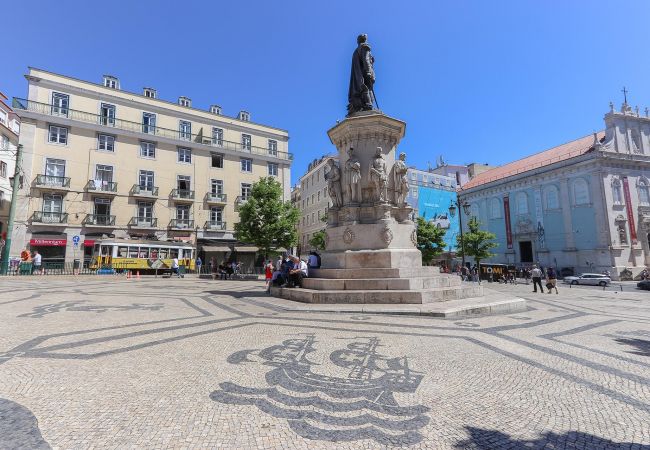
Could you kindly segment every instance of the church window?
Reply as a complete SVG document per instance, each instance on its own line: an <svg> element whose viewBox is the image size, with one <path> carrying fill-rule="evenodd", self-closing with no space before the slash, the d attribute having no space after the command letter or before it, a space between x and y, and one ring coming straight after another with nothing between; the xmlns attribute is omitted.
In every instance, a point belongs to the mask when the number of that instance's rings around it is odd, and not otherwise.
<svg viewBox="0 0 650 450"><path fill-rule="evenodd" d="M497 219L501 218L501 204L498 198L493 198L490 203L490 218L493 219Z"/></svg>
<svg viewBox="0 0 650 450"><path fill-rule="evenodd" d="M544 195L545 209L548 210L559 209L559 200L558 189L554 186L547 186L544 190Z"/></svg>
<svg viewBox="0 0 650 450"><path fill-rule="evenodd" d="M573 186L574 201L574 205L585 205L589 204L590 200L588 188L588 185L585 179L579 178L574 181Z"/></svg>
<svg viewBox="0 0 650 450"><path fill-rule="evenodd" d="M515 197L516 211L518 215L521 215L528 214L528 198L527 194L523 192L518 192Z"/></svg>
<svg viewBox="0 0 650 450"><path fill-rule="evenodd" d="M479 208L477 204L471 204L470 209L470 216L478 219L479 217Z"/></svg>
<svg viewBox="0 0 650 450"><path fill-rule="evenodd" d="M642 178L639 181L637 186L639 198L639 204L646 205L650 204L650 192L649 185L647 180Z"/></svg>

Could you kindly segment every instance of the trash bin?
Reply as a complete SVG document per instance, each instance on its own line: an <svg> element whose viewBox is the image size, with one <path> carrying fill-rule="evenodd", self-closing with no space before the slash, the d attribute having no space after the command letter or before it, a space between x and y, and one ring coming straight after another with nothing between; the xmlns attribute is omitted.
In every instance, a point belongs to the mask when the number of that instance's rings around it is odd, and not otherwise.
<svg viewBox="0 0 650 450"><path fill-rule="evenodd" d="M21 262L20 265L20 275L30 275L32 272L32 263L30 262Z"/></svg>

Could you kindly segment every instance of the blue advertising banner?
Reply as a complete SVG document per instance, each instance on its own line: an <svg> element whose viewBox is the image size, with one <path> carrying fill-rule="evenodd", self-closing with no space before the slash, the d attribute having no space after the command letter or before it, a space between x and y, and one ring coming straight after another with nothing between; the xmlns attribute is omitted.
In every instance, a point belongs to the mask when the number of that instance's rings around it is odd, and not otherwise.
<svg viewBox="0 0 650 450"><path fill-rule="evenodd" d="M445 251L456 251L456 237L459 232L459 225L458 214L461 212L457 210L454 217L451 217L449 213L449 207L456 198L456 192L428 187L418 186L418 212L419 216L439 227L447 230L445 237L446 246Z"/></svg>

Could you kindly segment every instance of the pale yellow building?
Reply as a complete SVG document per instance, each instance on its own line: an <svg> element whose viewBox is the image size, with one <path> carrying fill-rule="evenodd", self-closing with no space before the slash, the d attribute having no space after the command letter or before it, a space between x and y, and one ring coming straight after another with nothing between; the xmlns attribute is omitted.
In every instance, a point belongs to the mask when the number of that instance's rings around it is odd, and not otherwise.
<svg viewBox="0 0 650 450"><path fill-rule="evenodd" d="M18 117L6 102L7 97L0 91L0 254L1 256L6 236L10 206L12 195L11 179L14 175L15 167L15 160L19 138L20 128L20 121Z"/></svg>
<svg viewBox="0 0 650 450"><path fill-rule="evenodd" d="M208 110L194 109L190 98L180 96L177 102L162 100L154 88L143 88L142 94L121 90L118 78L108 75L98 84L30 67L28 75L28 99L14 99L13 107L22 119L21 142L24 151L23 164L26 181L18 196L18 212L11 254L16 256L23 247L39 248L45 260L71 261L89 255L90 244L96 239L107 236L119 238L148 238L196 242L204 259L234 257L252 265L256 248L236 241L233 235L234 225L238 220L237 208L250 194L251 185L262 177L273 176L282 184L285 200L290 199L290 169L292 158L288 150L288 131L252 122L250 112L240 111L236 118L225 116L219 106L213 104Z"/></svg>

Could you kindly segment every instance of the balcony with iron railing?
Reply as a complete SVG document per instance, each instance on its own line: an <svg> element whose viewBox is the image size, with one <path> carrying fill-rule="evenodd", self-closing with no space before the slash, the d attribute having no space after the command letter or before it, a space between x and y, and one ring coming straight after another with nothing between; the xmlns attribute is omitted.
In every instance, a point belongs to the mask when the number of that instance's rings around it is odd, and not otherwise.
<svg viewBox="0 0 650 450"><path fill-rule="evenodd" d="M104 194L113 195L117 195L117 182L112 182L100 180L89 180L86 186L86 190L89 192L98 192Z"/></svg>
<svg viewBox="0 0 650 450"><path fill-rule="evenodd" d="M235 198L235 208L236 210L241 206L246 203L246 202L248 198L249 197L239 196Z"/></svg>
<svg viewBox="0 0 650 450"><path fill-rule="evenodd" d="M173 189L170 194L170 197L174 200L178 201L182 201L193 202L195 195L195 191L191 190L181 189Z"/></svg>
<svg viewBox="0 0 650 450"><path fill-rule="evenodd" d="M36 211L33 214L31 219L32 223L53 224L67 224L68 220L68 213L58 212Z"/></svg>
<svg viewBox="0 0 650 450"><path fill-rule="evenodd" d="M209 230L215 230L219 231L226 230L226 222L218 221L213 221L209 220L211 221L206 221L204 225L204 229Z"/></svg>
<svg viewBox="0 0 650 450"><path fill-rule="evenodd" d="M54 176L50 175L38 174L34 183L35 187L51 190L70 191L70 177Z"/></svg>
<svg viewBox="0 0 650 450"><path fill-rule="evenodd" d="M103 115L65 108L58 107L54 105L13 97L13 109L51 116L64 117L68 119L136 133L161 137L183 142L191 141L200 145L225 149L242 153L269 156L285 160L293 160L293 154L279 151L272 149L219 139L214 139L200 132L196 134L191 134L172 129L163 128L158 126L123 120Z"/></svg>
<svg viewBox="0 0 650 450"><path fill-rule="evenodd" d="M111 226L115 226L116 215L107 215L87 214L82 223L83 225L90 226L102 226L106 227Z"/></svg>
<svg viewBox="0 0 650 450"><path fill-rule="evenodd" d="M193 229L194 227L194 220L188 219L172 219L169 224L169 228L171 229L184 230Z"/></svg>
<svg viewBox="0 0 650 450"><path fill-rule="evenodd" d="M208 203L213 204L223 204L227 203L227 194L223 193L216 193L208 192L205 197L205 201Z"/></svg>
<svg viewBox="0 0 650 450"><path fill-rule="evenodd" d="M128 224L131 228L157 228L157 218L140 216L132 217Z"/></svg>
<svg viewBox="0 0 650 450"><path fill-rule="evenodd" d="M160 189L156 186L150 186L144 185L134 184L131 189L130 193L132 196L148 198L157 197Z"/></svg>

